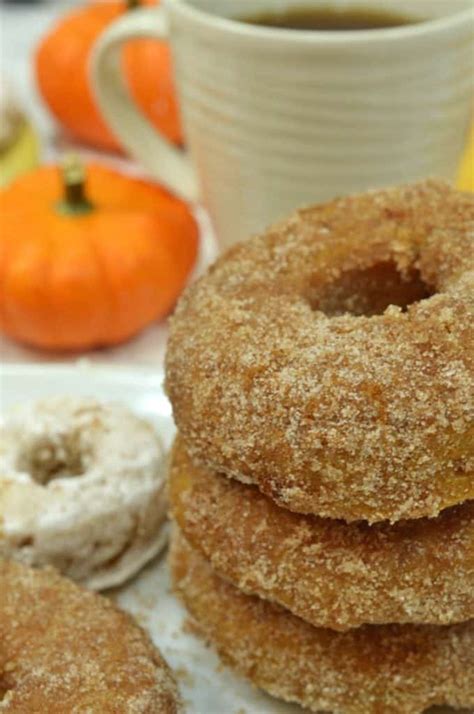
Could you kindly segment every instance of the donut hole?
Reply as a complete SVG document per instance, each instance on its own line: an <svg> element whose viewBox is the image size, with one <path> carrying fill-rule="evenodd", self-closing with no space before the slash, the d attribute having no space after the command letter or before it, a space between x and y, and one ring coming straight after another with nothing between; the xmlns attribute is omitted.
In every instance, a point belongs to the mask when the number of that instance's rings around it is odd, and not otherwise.
<svg viewBox="0 0 474 714"><path fill-rule="evenodd" d="M334 281L314 289L314 299L310 293L309 300L313 309L321 311L330 317L348 314L359 316L370 316L382 314L391 305L399 306L404 312L412 304L428 298L436 292L424 282L419 271L414 268L402 272L393 260L379 263L364 269L357 269L345 272Z"/></svg>
<svg viewBox="0 0 474 714"><path fill-rule="evenodd" d="M80 444L79 435L75 433L55 435L55 438L40 437L35 440L20 454L17 465L19 470L28 472L34 481L42 485L46 485L55 479L80 477L86 472L86 455Z"/></svg>

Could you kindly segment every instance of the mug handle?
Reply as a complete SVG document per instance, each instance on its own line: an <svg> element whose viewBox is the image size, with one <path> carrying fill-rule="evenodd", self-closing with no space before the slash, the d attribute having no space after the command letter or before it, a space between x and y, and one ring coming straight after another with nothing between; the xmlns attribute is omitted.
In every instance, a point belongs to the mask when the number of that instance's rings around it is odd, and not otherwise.
<svg viewBox="0 0 474 714"><path fill-rule="evenodd" d="M193 202L198 201L198 189L196 177L190 162L183 152L178 149L155 128L138 108L130 95L123 77L121 62L121 52L124 44L133 39L148 38L164 41L168 39L168 23L162 8L141 8L131 11L112 23L99 38L93 50L91 61L92 82L96 99L106 121L128 151L137 158L151 176L167 186L171 191L186 201Z"/></svg>

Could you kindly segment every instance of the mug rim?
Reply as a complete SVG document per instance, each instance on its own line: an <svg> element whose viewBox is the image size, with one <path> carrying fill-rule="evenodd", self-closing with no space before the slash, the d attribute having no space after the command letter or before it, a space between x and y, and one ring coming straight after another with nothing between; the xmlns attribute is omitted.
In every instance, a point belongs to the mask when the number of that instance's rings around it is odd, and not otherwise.
<svg viewBox="0 0 474 714"><path fill-rule="evenodd" d="M474 25L474 7L463 9L449 15L425 20L419 22L396 27L382 28L375 28L367 30L295 30L288 28L281 28L269 27L242 22L236 18L229 18L217 15L195 6L188 0L165 0L166 7L173 11L178 11L191 20L202 26L211 27L238 38L264 40L274 42L286 41L291 43L313 45L317 39L318 44L333 45L350 42L354 44L383 42L422 37L432 33L448 31L454 29L468 21Z"/></svg>

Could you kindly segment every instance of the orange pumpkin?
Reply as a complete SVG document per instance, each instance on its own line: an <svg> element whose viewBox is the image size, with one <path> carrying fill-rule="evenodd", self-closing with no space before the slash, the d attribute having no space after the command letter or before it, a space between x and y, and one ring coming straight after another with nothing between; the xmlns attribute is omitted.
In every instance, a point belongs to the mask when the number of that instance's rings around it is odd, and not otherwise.
<svg viewBox="0 0 474 714"><path fill-rule="evenodd" d="M84 172L77 163L66 166L62 177L56 166L43 167L21 177L0 194L1 229L0 234L0 329L10 336L27 344L50 349L83 349L116 344L129 338L153 321L164 316L170 311L183 288L196 259L198 236L197 226L187 206L157 186L127 177L99 165L90 165L87 169L87 194L84 188Z"/></svg>
<svg viewBox="0 0 474 714"><path fill-rule="evenodd" d="M41 41L36 54L36 74L38 86L46 103L59 122L74 136L80 140L101 149L119 151L121 146L101 117L91 87L89 77L89 62L91 50L98 37L112 21L128 10L132 13L139 0L117 1L92 3L65 16ZM170 52L167 44L151 40L136 40L128 44L124 52L124 70L132 96L153 124L173 142L182 144L182 133L172 75ZM143 4L150 5L156 4L156 0L142 0Z"/></svg>

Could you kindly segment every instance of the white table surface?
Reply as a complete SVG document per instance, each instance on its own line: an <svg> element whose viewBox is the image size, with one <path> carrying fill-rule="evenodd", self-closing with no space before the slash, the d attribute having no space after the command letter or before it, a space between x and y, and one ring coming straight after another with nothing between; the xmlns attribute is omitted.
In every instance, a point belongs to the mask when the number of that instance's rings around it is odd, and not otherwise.
<svg viewBox="0 0 474 714"><path fill-rule="evenodd" d="M81 6L79 1L55 0L28 5L18 4L0 4L0 73L12 87L15 96L33 121L41 136L44 161L55 160L57 153L56 146L65 144L58 135L57 127L43 104L35 85L32 59L38 42L50 26L70 8ZM94 362L162 366L167 338L166 321L150 326L131 341L118 347L79 354L50 353L24 347L0 335L0 359L3 363L24 362L70 362L84 357ZM201 247L199 260L194 275L199 274L216 255L216 246L207 215L200 208L196 213L201 229ZM139 168L130 161L125 161L113 156L101 155L103 161L134 173L139 172ZM91 152L81 148L80 153L87 157Z"/></svg>

